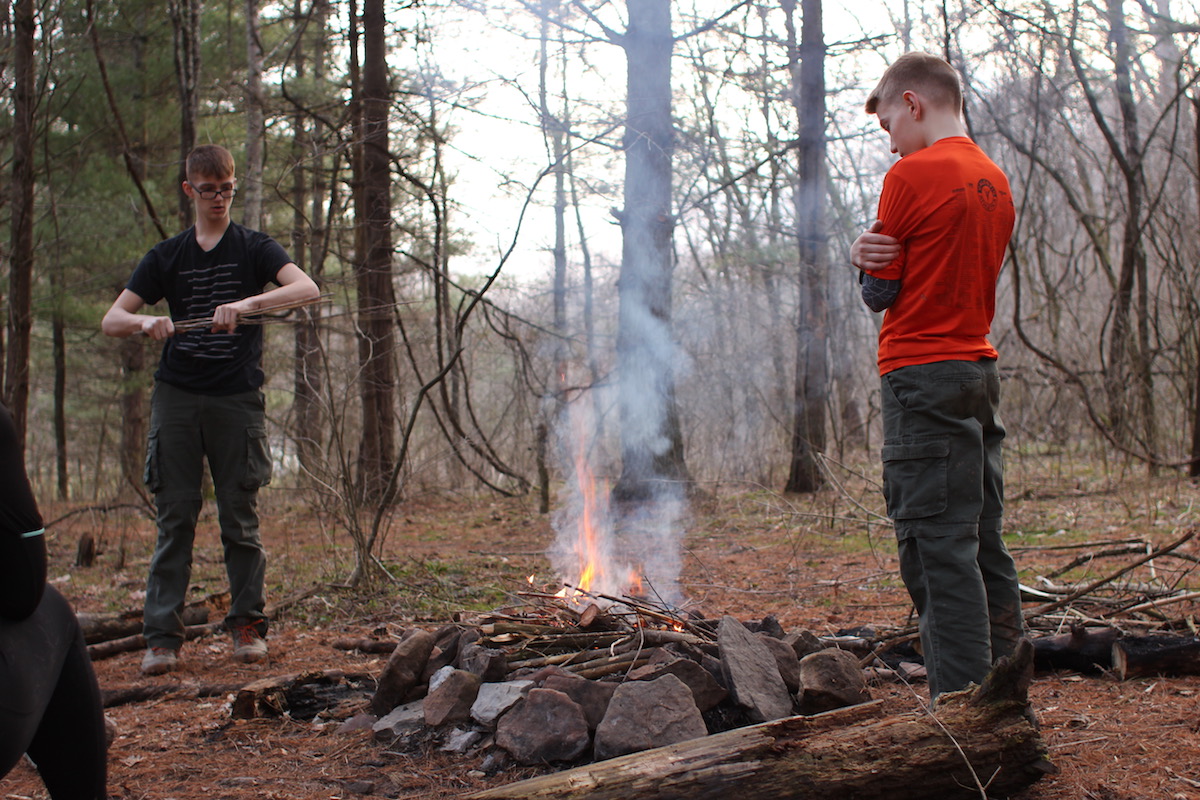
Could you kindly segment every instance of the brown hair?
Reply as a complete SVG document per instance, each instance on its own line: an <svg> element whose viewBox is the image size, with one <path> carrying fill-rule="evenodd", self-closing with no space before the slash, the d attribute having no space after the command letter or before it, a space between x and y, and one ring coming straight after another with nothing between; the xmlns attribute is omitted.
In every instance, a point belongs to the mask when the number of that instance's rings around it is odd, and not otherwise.
<svg viewBox="0 0 1200 800"><path fill-rule="evenodd" d="M218 179L231 178L235 171L235 164L231 153L224 147L217 145L202 145L193 149L186 158L186 173L189 180L194 176L205 176Z"/></svg>
<svg viewBox="0 0 1200 800"><path fill-rule="evenodd" d="M899 57L887 68L878 84L866 100L865 107L867 114L874 114L879 104L910 90L922 92L931 102L958 110L965 106L959 73L946 61L938 56L921 52L909 52Z"/></svg>

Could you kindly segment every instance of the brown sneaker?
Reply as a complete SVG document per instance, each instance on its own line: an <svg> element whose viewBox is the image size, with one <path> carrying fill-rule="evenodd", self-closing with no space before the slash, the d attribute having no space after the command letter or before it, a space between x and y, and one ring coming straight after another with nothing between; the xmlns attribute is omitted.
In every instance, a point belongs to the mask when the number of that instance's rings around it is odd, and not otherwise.
<svg viewBox="0 0 1200 800"><path fill-rule="evenodd" d="M246 663L253 663L265 660L268 655L268 648L266 640L256 630L253 623L231 626L230 631L234 648L233 657L235 661Z"/></svg>
<svg viewBox="0 0 1200 800"><path fill-rule="evenodd" d="M146 650L141 666L141 672L146 675L158 675L165 674L176 669L178 662L178 655L175 649L163 647L151 647Z"/></svg>

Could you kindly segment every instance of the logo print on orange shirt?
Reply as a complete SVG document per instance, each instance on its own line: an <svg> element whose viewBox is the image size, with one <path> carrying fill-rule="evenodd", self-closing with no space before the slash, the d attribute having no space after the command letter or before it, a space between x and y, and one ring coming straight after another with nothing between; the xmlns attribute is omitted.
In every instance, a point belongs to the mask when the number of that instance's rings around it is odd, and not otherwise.
<svg viewBox="0 0 1200 800"><path fill-rule="evenodd" d="M986 211L990 212L995 210L998 204L999 193L995 186L987 179L981 179L976 186L981 205Z"/></svg>

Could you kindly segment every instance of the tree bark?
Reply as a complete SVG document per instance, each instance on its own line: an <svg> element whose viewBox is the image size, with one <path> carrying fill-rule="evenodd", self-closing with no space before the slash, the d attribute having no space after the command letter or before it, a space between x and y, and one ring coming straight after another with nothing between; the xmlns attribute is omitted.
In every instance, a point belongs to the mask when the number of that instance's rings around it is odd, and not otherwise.
<svg viewBox="0 0 1200 800"><path fill-rule="evenodd" d="M13 7L14 46L12 100L13 104L11 248L7 324L7 352L5 358L3 399L12 414L17 433L20 450L24 454L29 388L29 364L32 324L32 294L34 247L34 144L35 76L34 47L36 23L35 5L32 0L18 0Z"/></svg>
<svg viewBox="0 0 1200 800"><path fill-rule="evenodd" d="M390 99L387 58L385 5L383 0L365 0L362 17L364 50L361 90L362 125L360 135L362 154L362 184L357 220L362 232L361 260L356 265L358 296L360 395L362 411L362 432L358 462L360 489L365 503L382 503L396 456L394 398L396 390L395 361L395 333L392 321L395 299L392 275L391 215L388 122Z"/></svg>
<svg viewBox="0 0 1200 800"><path fill-rule="evenodd" d="M1200 477L1200 341L1196 346L1197 362L1192 365L1195 370L1195 388L1193 393L1191 458L1188 471L1189 477L1194 478ZM1190 99L1192 104L1194 120L1194 145L1197 163L1200 168L1200 96L1193 95ZM1197 195L1200 200L1200 184L1197 184Z"/></svg>
<svg viewBox="0 0 1200 800"><path fill-rule="evenodd" d="M798 120L798 181L794 198L800 279L800 287L796 329L796 361L790 471L785 492L812 492L824 484L819 458L826 448L826 411L828 404L827 280L828 268L826 227L824 223L826 198L825 155L825 93L822 0L802 0L802 38L797 45L794 21L795 0L782 0L788 35L789 69L793 83L792 99Z"/></svg>
<svg viewBox="0 0 1200 800"><path fill-rule="evenodd" d="M180 103L180 159L177 184L178 212L181 228L190 227L192 220L192 205L181 187L186 179L186 158L195 145L197 120L199 109L199 80L201 65L200 41L201 35L201 0L169 0L168 7L174 34L174 55Z"/></svg>
<svg viewBox="0 0 1200 800"><path fill-rule="evenodd" d="M627 0L628 28L620 39L627 59L627 117L623 143L625 152L624 209L620 214L623 242L618 292L619 302L617 344L622 470L612 494L619 501L647 501L671 485L687 480L681 428L675 396L674 371L677 350L671 328L671 302L673 259L671 242L675 221L671 211L672 157L675 142L671 98L671 56L673 45L669 0Z"/></svg>
<svg viewBox="0 0 1200 800"><path fill-rule="evenodd" d="M1158 675L1200 675L1200 637L1158 635L1154 636L1122 637L1112 645L1112 665L1121 680Z"/></svg>
<svg viewBox="0 0 1200 800"><path fill-rule="evenodd" d="M692 800L786 800L830 798L910 800L985 796L1007 796L1029 786L1054 769L1037 730L1026 715L1027 692L1032 673L1032 646L1025 640L1011 659L1003 659L981 687L941 697L935 712L921 711L878 718L878 704L868 703L809 717L792 717L636 753L474 794L471 800L650 800L686 797Z"/></svg>
<svg viewBox="0 0 1200 800"><path fill-rule="evenodd" d="M245 0L247 55L247 67L245 93L246 125L246 147L243 186L243 222L248 227L256 230L262 227L264 141L265 135L265 118L262 74L263 64L263 52L259 34L259 15L258 0Z"/></svg>
<svg viewBox="0 0 1200 800"><path fill-rule="evenodd" d="M324 206L327 193L326 160L320 149L322 122L317 118L310 120L303 110L297 109L293 117L294 135L293 235L292 246L297 263L320 284L325 258L326 219ZM300 463L306 474L316 474L320 466L320 453L324 438L321 422L320 399L323 383L320 360L320 308L315 306L297 310L297 321L294 327L293 420L292 433ZM313 85L322 86L326 77L326 31L329 9L327 0L317 0L313 4L310 24L313 33L297 42L295 61L297 78L308 78L308 56L306 41L313 42L311 73ZM304 12L301 1L297 0L294 11L298 20Z"/></svg>

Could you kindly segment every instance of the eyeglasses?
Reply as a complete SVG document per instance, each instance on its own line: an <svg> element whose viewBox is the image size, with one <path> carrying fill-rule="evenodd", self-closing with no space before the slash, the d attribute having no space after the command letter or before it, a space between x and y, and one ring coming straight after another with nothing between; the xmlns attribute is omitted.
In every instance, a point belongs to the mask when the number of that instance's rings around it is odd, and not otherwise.
<svg viewBox="0 0 1200 800"><path fill-rule="evenodd" d="M201 189L194 184L188 181L188 185L195 191L200 198L207 200L211 200L218 197L231 198L238 192L236 186L229 186L218 189Z"/></svg>

